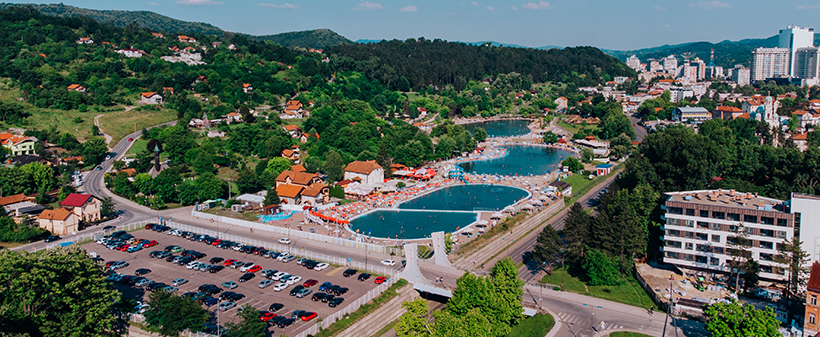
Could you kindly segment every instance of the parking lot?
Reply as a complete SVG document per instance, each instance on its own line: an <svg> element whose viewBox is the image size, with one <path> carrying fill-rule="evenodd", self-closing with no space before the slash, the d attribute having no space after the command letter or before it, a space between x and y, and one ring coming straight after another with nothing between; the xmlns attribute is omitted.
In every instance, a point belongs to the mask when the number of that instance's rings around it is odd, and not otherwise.
<svg viewBox="0 0 820 337"><path fill-rule="evenodd" d="M223 325L228 322L236 322L237 309L248 304L261 311L267 310L272 303L283 303L285 307L275 313L288 316L296 310L316 311L318 319L322 319L345 307L377 286L374 282L375 276L363 282L357 280L358 273L351 277L343 277L343 272L348 268L342 267L336 268L332 266L322 271L311 270L299 265L295 261L287 263L257 255L241 253L230 249L223 249L201 242L150 230L139 230L131 233L136 238L158 241L156 246L131 253L112 250L94 242L82 245L89 252L95 252L106 261L126 260L129 264L126 268L118 269L117 273L133 275L137 269L146 268L152 271L142 277L170 285L175 278L186 278L189 282L179 286L178 295L188 292L196 293L199 286L205 284L214 284L221 287L222 282L231 281L238 283L236 289L222 289L246 295L246 297L238 301L235 308L218 312L219 324ZM148 257L152 251L162 251L168 245L174 245L206 254L207 256L196 261L207 263L214 257L255 263L264 269L271 269L302 277L300 284L309 279L316 279L319 283L309 288L315 292L324 281L350 289L342 296L345 301L335 308L330 308L327 303L310 300L312 294L302 298L288 295L296 284L290 286L279 292L274 291L272 286L263 289L258 287L260 281L267 280L257 271L256 277L246 282L239 282L239 278L246 272L228 267L216 273L197 271L167 261L163 258L159 259ZM287 328L269 327L269 335L278 335L282 333L293 336L316 322L315 318L309 322L297 321ZM118 283L117 286L127 297L142 301L147 300L147 290ZM218 304L208 308L216 318Z"/></svg>

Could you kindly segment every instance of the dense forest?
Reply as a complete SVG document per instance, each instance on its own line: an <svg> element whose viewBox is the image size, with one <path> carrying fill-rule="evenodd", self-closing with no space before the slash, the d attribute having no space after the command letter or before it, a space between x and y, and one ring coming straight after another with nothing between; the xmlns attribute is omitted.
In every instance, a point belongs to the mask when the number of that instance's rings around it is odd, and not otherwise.
<svg viewBox="0 0 820 337"><path fill-rule="evenodd" d="M264 41L269 41L283 46L321 49L330 46L334 46L342 44L350 44L354 42L345 37L329 29L318 29L314 30L288 32L271 35L253 36L253 39Z"/></svg>
<svg viewBox="0 0 820 337"><path fill-rule="evenodd" d="M582 47L545 50L497 47L486 45L477 45L420 38L402 41L394 40L375 43L341 45L326 49L328 53L350 59L350 62L342 62L342 70L355 70L391 88L398 90L412 89L417 90L432 86L454 85L457 91L463 89L469 80L475 80L504 73L520 73L531 82L552 82L573 83L577 86L594 85L605 82L616 76L630 76L634 78L636 74L623 63L593 47ZM409 88L405 88L405 82Z"/></svg>

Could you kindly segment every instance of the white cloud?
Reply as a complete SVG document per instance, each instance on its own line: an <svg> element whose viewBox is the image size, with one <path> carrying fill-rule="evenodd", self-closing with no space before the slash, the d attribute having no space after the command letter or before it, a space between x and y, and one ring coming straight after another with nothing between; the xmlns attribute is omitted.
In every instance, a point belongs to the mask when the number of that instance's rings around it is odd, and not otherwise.
<svg viewBox="0 0 820 337"><path fill-rule="evenodd" d="M355 7L352 9L355 11L373 10L377 10L384 9L384 8L380 3L376 3L368 1L365 1L360 3Z"/></svg>
<svg viewBox="0 0 820 337"><path fill-rule="evenodd" d="M666 9L666 8L661 6L655 5L654 8L659 11L665 11Z"/></svg>
<svg viewBox="0 0 820 337"><path fill-rule="evenodd" d="M494 7L490 6L485 7L489 10L494 10Z"/></svg>
<svg viewBox="0 0 820 337"><path fill-rule="evenodd" d="M525 9L535 10L544 9L552 9L552 5L548 2L542 1L537 2L539 3L530 3L522 4L521 7Z"/></svg>
<svg viewBox="0 0 820 337"><path fill-rule="evenodd" d="M160 4L155 2L151 2L146 5L153 6L160 6Z"/></svg>
<svg viewBox="0 0 820 337"><path fill-rule="evenodd" d="M418 8L417 6L407 6L400 9L401 12L416 12Z"/></svg>
<svg viewBox="0 0 820 337"><path fill-rule="evenodd" d="M514 6L513 7L512 5L511 10L518 11L518 8Z"/></svg>
<svg viewBox="0 0 820 337"><path fill-rule="evenodd" d="M689 6L692 7L706 9L708 10L717 9L729 8L731 6L728 4L720 1L714 0L712 1L701 1L694 3L689 3Z"/></svg>
<svg viewBox="0 0 820 337"><path fill-rule="evenodd" d="M816 9L820 8L820 6L816 5L800 5L802 6L797 6L798 11L799 10L803 10Z"/></svg>
<svg viewBox="0 0 820 337"><path fill-rule="evenodd" d="M222 2L214 1L210 0L179 0L175 2L176 4L187 5L220 5L224 3Z"/></svg>
<svg viewBox="0 0 820 337"><path fill-rule="evenodd" d="M282 9L296 9L300 7L300 6L287 3L281 5L277 4L263 3L258 3L258 6L265 7L277 8Z"/></svg>
<svg viewBox="0 0 820 337"><path fill-rule="evenodd" d="M478 6L478 3L474 1L472 1L471 4L475 6Z"/></svg>
<svg viewBox="0 0 820 337"><path fill-rule="evenodd" d="M671 27L670 24L666 24L661 27L665 28L670 28Z"/></svg>

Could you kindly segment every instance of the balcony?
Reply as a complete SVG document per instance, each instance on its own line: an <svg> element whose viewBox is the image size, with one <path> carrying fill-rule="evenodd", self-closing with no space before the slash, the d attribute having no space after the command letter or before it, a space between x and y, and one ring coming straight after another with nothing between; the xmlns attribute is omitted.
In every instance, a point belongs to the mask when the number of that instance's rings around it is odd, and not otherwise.
<svg viewBox="0 0 820 337"><path fill-rule="evenodd" d="M663 214L660 216L662 221L663 219L665 222L666 219L665 214Z"/></svg>
<svg viewBox="0 0 820 337"><path fill-rule="evenodd" d="M661 241L664 241L665 240L665 236L663 235L661 235L660 238Z"/></svg>

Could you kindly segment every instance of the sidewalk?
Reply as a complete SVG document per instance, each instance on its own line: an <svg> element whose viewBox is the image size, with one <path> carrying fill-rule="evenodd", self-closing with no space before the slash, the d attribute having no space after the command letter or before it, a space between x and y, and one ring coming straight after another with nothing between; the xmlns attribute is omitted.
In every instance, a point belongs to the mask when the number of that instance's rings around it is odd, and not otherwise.
<svg viewBox="0 0 820 337"><path fill-rule="evenodd" d="M339 333L338 336L364 337L375 336L374 334L398 318L407 311L400 305L407 301L412 301L419 297L418 293L414 290L412 285L409 284L404 287L397 290L400 295L392 299L373 312L368 314L360 320L354 323L345 330Z"/></svg>

